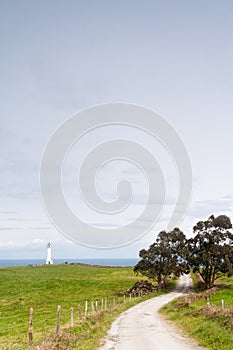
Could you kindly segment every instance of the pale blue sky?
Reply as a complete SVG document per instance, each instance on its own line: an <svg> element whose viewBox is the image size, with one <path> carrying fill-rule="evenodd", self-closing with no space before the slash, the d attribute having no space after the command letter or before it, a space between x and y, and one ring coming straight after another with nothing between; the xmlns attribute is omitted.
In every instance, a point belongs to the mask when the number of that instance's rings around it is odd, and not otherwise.
<svg viewBox="0 0 233 350"><path fill-rule="evenodd" d="M166 174L168 186L167 211L153 232L132 245L111 251L98 251L79 246L69 241L53 228L46 216L40 199L39 182L39 170L42 153L48 139L57 126L69 116L84 108L96 104L117 101L129 102L149 107L164 116L175 128L183 140L191 159L194 177L193 197L190 209L181 227L189 235L195 222L213 213L225 213L233 218L233 173L232 158L233 140L232 136L233 120L233 1L50 1L0 1L0 40L1 44L0 77L1 115L0 180L1 205L0 210L0 258L39 258L45 256L45 244L49 241L53 242L55 257L69 258L88 257L129 257L137 255L138 250L152 242L157 232L164 227L169 215L169 207L174 201L177 181L174 170L163 150L154 145ZM108 179L115 169L109 168ZM141 142L151 142L142 136Z"/></svg>

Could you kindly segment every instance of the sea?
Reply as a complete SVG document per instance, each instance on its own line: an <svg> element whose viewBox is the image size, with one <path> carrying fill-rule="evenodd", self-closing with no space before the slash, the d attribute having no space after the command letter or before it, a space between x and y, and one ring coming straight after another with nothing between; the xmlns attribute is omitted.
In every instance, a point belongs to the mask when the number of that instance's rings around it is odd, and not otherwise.
<svg viewBox="0 0 233 350"><path fill-rule="evenodd" d="M134 266L140 260L137 258L86 258L82 259L53 259L54 265L68 263L66 264L79 263L88 264L92 265L113 266L123 266L121 267L130 266ZM14 266L23 266L42 265L45 263L45 259L0 259L0 268Z"/></svg>

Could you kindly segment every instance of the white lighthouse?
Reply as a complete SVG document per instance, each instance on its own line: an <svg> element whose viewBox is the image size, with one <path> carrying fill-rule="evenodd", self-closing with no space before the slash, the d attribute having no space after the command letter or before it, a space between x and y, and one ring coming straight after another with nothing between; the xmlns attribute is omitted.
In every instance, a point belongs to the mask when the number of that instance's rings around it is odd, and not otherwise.
<svg viewBox="0 0 233 350"><path fill-rule="evenodd" d="M47 254L46 265L52 265L53 263L53 261L51 257L51 243L48 243L47 246Z"/></svg>

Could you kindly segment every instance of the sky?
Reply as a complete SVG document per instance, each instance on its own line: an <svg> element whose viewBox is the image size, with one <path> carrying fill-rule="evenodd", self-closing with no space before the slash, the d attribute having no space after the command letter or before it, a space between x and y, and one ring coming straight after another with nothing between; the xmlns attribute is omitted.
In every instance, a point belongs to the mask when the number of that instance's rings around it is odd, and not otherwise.
<svg viewBox="0 0 233 350"><path fill-rule="evenodd" d="M79 161L79 152L85 154L95 143L120 136L131 137L149 148L155 154L164 174L167 187L166 205L159 221L151 231L132 244L120 248L103 250L89 248L75 243L65 237L52 225L45 212L40 193L39 177L41 158L46 145L54 131L72 115L91 106L104 103L123 102L144 106L157 112L167 120L181 137L191 160L193 175L193 188L190 206L180 227L188 236L192 236L192 228L196 222L210 216L224 213L233 219L233 168L232 161L233 139L233 5L232 1L100 1L59 1L0 0L0 40L1 44L0 67L0 225L0 259L44 258L46 254L46 243L52 242L53 258L136 257L139 250L151 244L159 231L165 228L178 193L177 173L166 150L148 136L135 131L131 132L125 127L102 129L101 136L96 132L73 148L64 167L64 191L72 209L85 220L91 220L89 210L75 193L76 166ZM132 219L140 213L145 202L146 189L143 176L133 165L121 163L109 163L96 179L98 194L108 202L114 199L113 186L124 173L132 183L136 193L129 212L125 216L108 223L108 228ZM92 214L91 225L106 225L106 219Z"/></svg>

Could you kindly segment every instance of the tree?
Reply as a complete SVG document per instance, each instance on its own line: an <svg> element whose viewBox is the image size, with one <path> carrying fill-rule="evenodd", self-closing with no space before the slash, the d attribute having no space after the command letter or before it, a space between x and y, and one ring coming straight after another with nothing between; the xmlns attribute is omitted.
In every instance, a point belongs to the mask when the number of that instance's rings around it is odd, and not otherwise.
<svg viewBox="0 0 233 350"><path fill-rule="evenodd" d="M184 233L177 228L173 229L175 230L169 232L163 231L160 232L155 242L147 250L143 249L139 252L139 256L142 258L137 264L134 268L134 273L140 273L152 279L156 280L159 286L163 284L166 285L168 276L172 274L178 276L184 272L187 272L188 267L187 266L185 255L187 254L187 241Z"/></svg>
<svg viewBox="0 0 233 350"><path fill-rule="evenodd" d="M192 267L194 272L199 272L204 282L207 289L211 288L214 284L215 280L220 277L222 273L232 273L232 267L233 259L232 248L233 236L231 232L229 231L232 227L230 218L224 215L221 215L215 218L213 214L205 221L200 221L194 226L193 230L196 235L194 238L189 239L188 243L189 247L188 264Z"/></svg>

